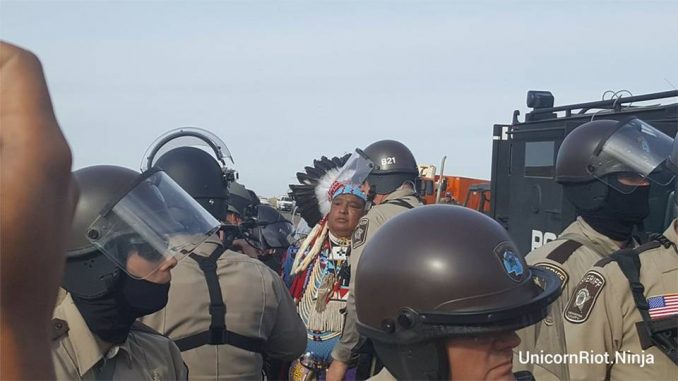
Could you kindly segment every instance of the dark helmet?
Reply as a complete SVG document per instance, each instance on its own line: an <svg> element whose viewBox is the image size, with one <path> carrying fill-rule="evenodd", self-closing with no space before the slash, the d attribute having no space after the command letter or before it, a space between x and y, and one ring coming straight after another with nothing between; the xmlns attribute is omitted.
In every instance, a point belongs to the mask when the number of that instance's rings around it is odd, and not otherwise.
<svg viewBox="0 0 678 381"><path fill-rule="evenodd" d="M632 186L622 186L616 180L617 173L645 177L655 182L666 185L670 180L665 171L656 171L669 154L671 147L671 138L638 118L632 117L620 121L599 119L580 125L565 137L559 149L556 162L556 181L564 185L567 196L579 210L595 210L606 200L609 187L627 195L636 189Z"/></svg>
<svg viewBox="0 0 678 381"><path fill-rule="evenodd" d="M193 147L179 147L166 152L155 162L155 166L163 170L216 219L222 221L225 217L228 210L228 176L223 170L221 165L209 154L201 149Z"/></svg>
<svg viewBox="0 0 678 381"><path fill-rule="evenodd" d="M405 182L410 181L414 183L419 174L416 161L410 150L406 146L399 142L394 140L382 140L371 144L365 148L363 152L365 156L371 160L374 166L367 179L370 185L374 187L375 194L388 194L393 192Z"/></svg>
<svg viewBox="0 0 678 381"><path fill-rule="evenodd" d="M130 169L113 166L94 166L74 171L74 178L80 190L80 197L76 206L67 251L67 263L62 285L67 290L80 298L95 298L105 294L114 288L122 270L134 278L142 279L149 275L170 257L184 257L218 228L219 224L162 171L153 170L140 174ZM129 269L127 259L132 252L140 256L147 263L140 268Z"/></svg>
<svg viewBox="0 0 678 381"><path fill-rule="evenodd" d="M386 223L367 244L360 259L356 273L355 294L358 328L361 334L371 339L378 356L397 379L444 379L449 373L447 357L444 353L445 340L452 337L485 334L515 330L535 323L547 317L549 305L557 299L560 293L560 282L554 274L544 270L528 266L506 231L495 221L479 212L463 207L443 205L430 205L405 212Z"/></svg>
<svg viewBox="0 0 678 381"><path fill-rule="evenodd" d="M231 181L228 185L228 194L229 198L228 203L228 211L237 214L243 218L252 217L254 216L254 205L258 203L258 198L255 202L251 193L241 184L235 181Z"/></svg>
<svg viewBox="0 0 678 381"><path fill-rule="evenodd" d="M257 216L254 222L254 227L250 228L249 233L249 237L254 245L260 249L265 249L286 248L290 246L291 242L289 237L293 232L294 228L291 222L288 220L274 208L268 205L257 205Z"/></svg>
<svg viewBox="0 0 678 381"><path fill-rule="evenodd" d="M94 298L106 294L111 288L114 281L120 277L122 271L116 264L101 253L86 236L92 223L99 215L106 205L122 197L133 185L139 176L137 172L126 168L111 166L95 166L78 170L73 173L74 178L80 190L80 197L76 206L71 227L69 242L67 246L67 259L62 284L63 288L77 296Z"/></svg>

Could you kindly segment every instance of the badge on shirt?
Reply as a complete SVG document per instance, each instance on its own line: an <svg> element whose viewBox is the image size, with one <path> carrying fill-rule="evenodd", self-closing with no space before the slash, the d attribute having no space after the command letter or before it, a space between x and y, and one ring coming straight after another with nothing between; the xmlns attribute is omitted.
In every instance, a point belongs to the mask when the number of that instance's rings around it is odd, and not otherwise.
<svg viewBox="0 0 678 381"><path fill-rule="evenodd" d="M586 273L577 286L567 304L564 315L565 319L572 323L577 324L583 323L588 319L597 299L605 284L605 278L599 273L593 270Z"/></svg>
<svg viewBox="0 0 678 381"><path fill-rule="evenodd" d="M563 290L569 279L569 276L565 270L557 266L550 263L541 262L535 264L535 267L541 268L550 271L556 275L560 279L561 285L561 290Z"/></svg>
<svg viewBox="0 0 678 381"><path fill-rule="evenodd" d="M352 248L355 249L359 247L364 244L366 239L368 228L369 223L369 219L363 216L360 220L357 226L354 231L352 238Z"/></svg>

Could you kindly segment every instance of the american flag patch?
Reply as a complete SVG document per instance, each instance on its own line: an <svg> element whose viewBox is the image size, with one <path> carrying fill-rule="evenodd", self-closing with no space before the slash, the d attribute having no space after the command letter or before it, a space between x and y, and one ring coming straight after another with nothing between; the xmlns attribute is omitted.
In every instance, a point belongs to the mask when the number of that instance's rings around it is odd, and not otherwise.
<svg viewBox="0 0 678 381"><path fill-rule="evenodd" d="M649 313L651 318L660 318L676 314L678 314L678 293L664 295L651 297L647 299L649 306Z"/></svg>

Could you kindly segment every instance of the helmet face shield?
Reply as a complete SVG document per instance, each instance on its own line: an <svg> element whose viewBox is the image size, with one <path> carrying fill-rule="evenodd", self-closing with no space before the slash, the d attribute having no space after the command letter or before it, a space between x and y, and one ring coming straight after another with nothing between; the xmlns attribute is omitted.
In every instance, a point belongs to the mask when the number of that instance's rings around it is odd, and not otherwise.
<svg viewBox="0 0 678 381"><path fill-rule="evenodd" d="M293 234L293 226L291 222L287 221L281 221L264 225L259 225L251 229L248 233L252 245L262 250L281 248L287 248L291 245L291 241L289 237Z"/></svg>
<svg viewBox="0 0 678 381"><path fill-rule="evenodd" d="M220 224L164 172L152 170L144 173L130 190L112 206L103 211L90 226L87 232L88 240L118 266L135 279L144 279L154 272L166 261L172 258L180 260L202 243L219 228Z"/></svg>
<svg viewBox="0 0 678 381"><path fill-rule="evenodd" d="M166 153L176 148L183 147L193 147L200 148L211 154L223 165L225 165L225 159L229 159L233 163L232 156L225 143L219 137L208 131L200 128L192 127L185 127L172 130L162 135L154 141L144 154L141 165L141 170L145 171L153 167L157 159L161 157Z"/></svg>
<svg viewBox="0 0 678 381"><path fill-rule="evenodd" d="M674 139L672 152L668 162L671 170L675 173L674 174L678 173L678 134L677 134L675 139Z"/></svg>
<svg viewBox="0 0 678 381"><path fill-rule="evenodd" d="M342 167L336 179L336 183L347 184L355 184L359 185L364 182L375 167L375 165L360 149L356 149Z"/></svg>
<svg viewBox="0 0 678 381"><path fill-rule="evenodd" d="M608 175L618 173L641 177L661 185L669 185L675 174L665 170L661 165L671 153L673 142L670 137L639 119L633 118L627 121L622 121L612 134L599 145L590 159L587 169L592 175L609 186L625 194L633 192L638 185L621 186L615 181L611 181Z"/></svg>
<svg viewBox="0 0 678 381"><path fill-rule="evenodd" d="M263 250L289 247L291 243L290 237L294 229L293 224L272 207L264 205L258 205L256 214L257 218L253 219L245 232L245 236L249 240L251 245L259 249Z"/></svg>

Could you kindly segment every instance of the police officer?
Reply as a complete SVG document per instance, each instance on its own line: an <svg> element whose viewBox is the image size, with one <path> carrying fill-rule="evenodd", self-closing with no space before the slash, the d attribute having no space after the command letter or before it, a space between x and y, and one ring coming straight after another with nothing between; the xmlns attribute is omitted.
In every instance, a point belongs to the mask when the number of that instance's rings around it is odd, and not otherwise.
<svg viewBox="0 0 678 381"><path fill-rule="evenodd" d="M300 356L306 346L305 327L297 314L295 306L281 278L257 259L226 249L224 242L228 243L239 230L235 225L224 224L224 240L214 234L195 250L172 271L175 281L169 293L169 300L165 309L143 319L144 323L166 334L177 343L194 379L246 380L260 380L265 357L290 361ZM171 176L215 217L223 222L228 210L227 189L228 177L218 161L204 150L193 147L178 147L167 151L158 158L151 158L153 165L164 169Z"/></svg>
<svg viewBox="0 0 678 381"><path fill-rule="evenodd" d="M431 205L405 212L386 223L366 245L355 275L355 299L359 332L370 339L377 354L387 368L372 380L514 380L512 369L512 349L521 342L514 330L541 321L547 314L549 305L557 299L560 293L559 279L549 271L528 266L505 230L495 221L479 212L458 206ZM529 375L521 374L518 380Z"/></svg>
<svg viewBox="0 0 678 381"><path fill-rule="evenodd" d="M636 246L632 235L635 229L642 228L642 221L649 215L649 180L665 183L667 179L654 171L664 160L671 149L671 138L639 119L632 117L621 121L607 120L597 120L582 124L566 136L558 152L556 164L556 181L563 185L564 195L575 205L578 215L576 221L566 228L558 238L529 253L526 257L527 263L552 271L561 279L563 286L563 296L562 307L568 301L577 283L594 263L622 248ZM536 341L533 328L520 332L523 339L521 350L525 351L534 350ZM546 319L542 332L548 332L548 327L553 325L551 319Z"/></svg>
<svg viewBox="0 0 678 381"><path fill-rule="evenodd" d="M52 350L57 380L96 379L122 380L139 379L170 380L187 378L187 371L178 348L170 339L137 322L138 318L162 309L167 301L171 269L179 259L196 247L219 226L218 222L199 208L191 198L162 171L150 171L141 175L129 169L112 166L94 166L75 171L74 176L80 190L80 198L76 208L69 240L65 270L62 286L68 293L55 311L52 323ZM191 214L191 224L180 223L177 218L182 213Z"/></svg>
<svg viewBox="0 0 678 381"><path fill-rule="evenodd" d="M584 351L607 356L608 361L587 362L580 364L571 364L570 373L573 380L675 380L678 369L678 238L678 225L675 219L661 236L655 236L653 240L634 249L618 251L611 256L600 260L587 272L575 288L564 313L568 352L573 353ZM674 141L672 163L678 163L678 141Z"/></svg>
<svg viewBox="0 0 678 381"><path fill-rule="evenodd" d="M392 140L381 140L370 145L363 151L357 150L341 170L352 173L352 178L348 183L364 183L364 189L372 205L365 216L360 219L352 237L352 247L350 259L351 271L355 275L355 270L365 245L386 221L403 212L422 205L416 194L415 182L418 176L418 168L414 157L409 149L402 143ZM327 373L328 381L343 379L349 364L354 357L353 352L360 340L355 323L355 306L353 294L354 284L354 277L351 277L346 310L346 318L340 342L336 345L332 353L333 361ZM340 173L338 181L343 181ZM366 179L360 175L366 174Z"/></svg>

